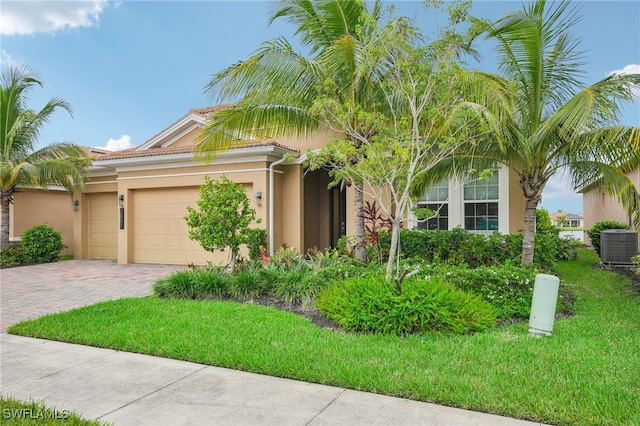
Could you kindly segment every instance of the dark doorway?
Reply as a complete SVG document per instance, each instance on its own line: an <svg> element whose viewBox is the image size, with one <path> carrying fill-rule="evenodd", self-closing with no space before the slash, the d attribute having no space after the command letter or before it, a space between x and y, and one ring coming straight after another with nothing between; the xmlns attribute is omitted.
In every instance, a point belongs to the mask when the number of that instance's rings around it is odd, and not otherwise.
<svg viewBox="0 0 640 426"><path fill-rule="evenodd" d="M332 188L330 191L330 236L331 247L333 248L337 247L338 239L346 234L346 190L339 188Z"/></svg>

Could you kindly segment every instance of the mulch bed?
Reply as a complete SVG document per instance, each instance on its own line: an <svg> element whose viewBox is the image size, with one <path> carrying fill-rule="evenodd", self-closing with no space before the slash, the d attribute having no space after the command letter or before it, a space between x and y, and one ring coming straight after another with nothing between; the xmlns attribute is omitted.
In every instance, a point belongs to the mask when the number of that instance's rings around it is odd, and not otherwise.
<svg viewBox="0 0 640 426"><path fill-rule="evenodd" d="M623 276L628 278L631 283L628 287L629 288L640 297L640 274L637 273L638 269L636 267L618 266L612 266L601 264L595 266L600 269L606 270Z"/></svg>

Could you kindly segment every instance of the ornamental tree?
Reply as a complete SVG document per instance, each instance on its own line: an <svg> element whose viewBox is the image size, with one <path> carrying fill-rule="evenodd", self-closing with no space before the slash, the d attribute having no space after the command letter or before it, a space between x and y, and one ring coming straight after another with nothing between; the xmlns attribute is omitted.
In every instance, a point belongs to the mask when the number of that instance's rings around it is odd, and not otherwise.
<svg viewBox="0 0 640 426"><path fill-rule="evenodd" d="M458 18L451 16L451 25L440 39L424 45L409 20L398 19L375 34L375 43L368 43L373 47L362 52L362 74L376 82L384 106L360 105L353 103L337 103L329 96L318 98L314 106L320 115L331 116L347 138L332 141L321 151L307 153L310 168L328 167L335 184L350 182L367 182L359 190L376 202L391 223L391 246L386 268L386 280L394 279L394 262L397 255L401 224L409 218L413 210L416 187L428 186L448 177L468 172L473 162L473 150L477 139L484 136L485 128L470 114L463 107L467 90L479 82L460 65L458 56L464 47L464 36L453 31ZM405 273L396 270L396 285L400 285ZM350 139L358 139L359 145L352 144ZM369 129L366 135L360 132L361 128ZM453 10L464 12L464 6Z"/></svg>
<svg viewBox="0 0 640 426"><path fill-rule="evenodd" d="M256 219L256 211L250 207L250 201L243 185L232 182L223 174L218 182L205 175L205 184L200 187L200 197L197 203L199 209L188 207L188 215L184 217L190 229L188 238L199 242L204 249L211 252L218 250L223 251L228 247L230 251L230 269L233 274L240 246L248 243L251 235L250 226L252 222L260 223L260 219Z"/></svg>

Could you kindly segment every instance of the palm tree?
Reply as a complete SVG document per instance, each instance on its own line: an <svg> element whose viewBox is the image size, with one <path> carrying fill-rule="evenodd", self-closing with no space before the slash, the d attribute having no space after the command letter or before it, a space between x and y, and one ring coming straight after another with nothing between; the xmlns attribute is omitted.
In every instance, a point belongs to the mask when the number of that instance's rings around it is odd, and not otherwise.
<svg viewBox="0 0 640 426"><path fill-rule="evenodd" d="M220 100L240 100L230 108L218 111L210 116L197 145L197 152L209 160L222 150L228 149L232 141L249 137L256 138L308 135L322 128L337 130L357 146L361 140L367 138L369 129L354 122L350 127L358 132L348 134L321 108L317 108L317 99L330 100L344 107L354 109L366 104L368 108L377 104L378 89L370 72L374 67L363 67L361 63L363 49L370 47L363 44L365 37L371 44L371 35L382 18L382 0L376 0L370 9L365 1L317 0L283 0L274 3L269 23L283 18L296 27L296 33L302 44L311 53L308 57L295 52L291 44L282 37L266 42L248 59L227 68L213 76L205 90L218 94ZM355 214L355 256L361 260L365 257L364 234L364 220L361 214ZM354 210L358 213L364 204L362 182L353 182L355 190Z"/></svg>
<svg viewBox="0 0 640 426"><path fill-rule="evenodd" d="M37 85L43 86L26 68L10 68L3 73L0 95L0 199L1 213L0 248L4 249L9 247L9 209L15 193L22 187L41 187L46 190L49 185L61 185L71 192L74 188L83 186L90 161L82 149L74 145L65 143L54 144L35 150L40 130L57 108L61 108L71 113L70 105L58 98L50 99L43 108L37 112L25 106L26 95L30 89Z"/></svg>
<svg viewBox="0 0 640 426"><path fill-rule="evenodd" d="M509 166L518 174L523 195L526 201L522 256L522 264L533 263L536 209L549 178L558 171L566 172L577 189L590 184L600 185L620 197L627 208L635 211L636 222L640 225L640 195L624 172L640 163L640 128L618 125L621 104L633 101L632 88L640 86L640 75L611 75L588 87L582 85L580 79L584 54L577 49L579 43L569 32L580 17L568 1L548 3L544 0L538 0L515 11L492 23L476 20L486 31L487 37L496 41L500 72L504 76L486 75L486 85L494 86L493 94L500 94L502 101L490 105L469 104L492 130L492 137L481 149L487 157Z"/></svg>

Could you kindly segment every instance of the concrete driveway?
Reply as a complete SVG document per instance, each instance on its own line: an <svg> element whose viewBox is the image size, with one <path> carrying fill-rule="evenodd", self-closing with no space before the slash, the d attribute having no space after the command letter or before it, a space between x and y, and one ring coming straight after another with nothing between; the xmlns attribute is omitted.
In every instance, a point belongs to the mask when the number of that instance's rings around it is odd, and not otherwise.
<svg viewBox="0 0 640 426"><path fill-rule="evenodd" d="M72 260L61 262L4 269L0 269L0 333L5 333L8 326L21 321L104 301L126 297L150 296L153 282L157 279L167 275L174 271L187 268L183 265L135 264L120 265L113 261L93 260Z"/></svg>

